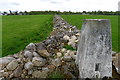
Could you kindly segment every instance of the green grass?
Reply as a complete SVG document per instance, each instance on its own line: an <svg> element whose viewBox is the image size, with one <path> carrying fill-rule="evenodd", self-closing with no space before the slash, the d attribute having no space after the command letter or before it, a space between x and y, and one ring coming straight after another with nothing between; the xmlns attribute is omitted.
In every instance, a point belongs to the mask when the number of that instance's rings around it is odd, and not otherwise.
<svg viewBox="0 0 120 80"><path fill-rule="evenodd" d="M1 35L0 36L0 41L2 45L0 47L0 54L1 52L0 56L5 56L9 54L13 54L16 53L25 48L25 46L32 42L33 43L39 42L45 40L52 30L53 25L52 23L53 19L53 15L27 15L23 16L3 16L1 20L1 15L0 18L0 23L1 21L2 23L2 28L0 25L1 30L0 28ZM112 42L113 50L115 51L120 51L120 50L118 50L118 16L114 16L108 15L109 16L99 15L61 15L63 18L73 25L77 26L78 29L81 29L82 23L82 19L109 19L111 20L112 30ZM67 48L70 48L68 45ZM2 51L1 49L2 47ZM1 26L1 23L0 24Z"/></svg>
<svg viewBox="0 0 120 80"><path fill-rule="evenodd" d="M82 29L81 28L83 22L81 21L84 19L110 19L111 21L112 37L112 47L113 51L118 51L116 52L120 51L120 49L118 47L118 16L104 15L61 15L61 17L62 17L66 20L73 25L75 25L78 29Z"/></svg>
<svg viewBox="0 0 120 80"><path fill-rule="evenodd" d="M25 48L25 46L32 42L33 43L39 42L45 40L48 36L52 30L53 25L52 23L53 19L53 15L27 15L23 16L3 16L2 19L2 56L5 56L9 54L13 54L16 53Z"/></svg>
<svg viewBox="0 0 120 80"><path fill-rule="evenodd" d="M62 47L68 50L77 50L75 49L71 46L70 45L66 45Z"/></svg>
<svg viewBox="0 0 120 80"><path fill-rule="evenodd" d="M63 76L62 72L55 70L55 71L51 73L48 77L49 78L54 78L52 79L60 78L64 78L64 74Z"/></svg>

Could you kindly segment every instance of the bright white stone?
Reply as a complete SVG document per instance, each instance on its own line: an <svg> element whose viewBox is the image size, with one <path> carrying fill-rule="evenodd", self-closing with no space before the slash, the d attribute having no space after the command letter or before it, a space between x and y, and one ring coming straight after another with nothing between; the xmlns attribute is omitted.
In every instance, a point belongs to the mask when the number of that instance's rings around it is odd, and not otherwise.
<svg viewBox="0 0 120 80"><path fill-rule="evenodd" d="M70 27L69 32L72 32L71 28Z"/></svg>
<svg viewBox="0 0 120 80"><path fill-rule="evenodd" d="M78 33L74 35L79 36L80 36L80 33Z"/></svg>
<svg viewBox="0 0 120 80"><path fill-rule="evenodd" d="M72 51L68 50L67 49L67 53L70 53Z"/></svg>
<svg viewBox="0 0 120 80"><path fill-rule="evenodd" d="M77 37L73 35L71 38L72 39L76 40L77 38Z"/></svg>
<svg viewBox="0 0 120 80"><path fill-rule="evenodd" d="M71 57L74 56L74 52L72 51L70 51L69 54Z"/></svg>
<svg viewBox="0 0 120 80"><path fill-rule="evenodd" d="M69 56L69 53L65 53L64 56Z"/></svg>
<svg viewBox="0 0 120 80"><path fill-rule="evenodd" d="M59 52L55 54L57 54L57 57L61 57L62 55L63 54Z"/></svg>
<svg viewBox="0 0 120 80"><path fill-rule="evenodd" d="M63 39L68 40L71 38L67 35L66 34L63 38Z"/></svg>
<svg viewBox="0 0 120 80"><path fill-rule="evenodd" d="M74 41L77 43L79 40Z"/></svg>
<svg viewBox="0 0 120 80"><path fill-rule="evenodd" d="M66 51L65 47L64 49L63 47L61 50L62 53L65 53Z"/></svg>

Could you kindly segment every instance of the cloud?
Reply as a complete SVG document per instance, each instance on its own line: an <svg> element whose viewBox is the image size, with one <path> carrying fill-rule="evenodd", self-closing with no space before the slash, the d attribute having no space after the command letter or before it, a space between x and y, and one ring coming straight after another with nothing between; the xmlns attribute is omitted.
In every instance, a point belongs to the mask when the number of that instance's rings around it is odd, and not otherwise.
<svg viewBox="0 0 120 80"><path fill-rule="evenodd" d="M57 2L51 1L51 3L56 4L61 4L63 2Z"/></svg>
<svg viewBox="0 0 120 80"><path fill-rule="evenodd" d="M5 5L3 6L8 6L11 5L9 6L15 5L19 5L19 3L13 2L1 2L0 5L1 6Z"/></svg>
<svg viewBox="0 0 120 80"><path fill-rule="evenodd" d="M56 4L60 4L64 3L68 1L71 1L69 0L40 0L45 2L46 1L50 3Z"/></svg>
<svg viewBox="0 0 120 80"><path fill-rule="evenodd" d="M19 3L14 2L12 3L9 4L16 5L21 5Z"/></svg>
<svg viewBox="0 0 120 80"><path fill-rule="evenodd" d="M73 12L80 11L94 11L98 10L109 11L117 11L118 9L118 1L120 0L0 0L0 10L2 11L6 11L10 10L14 11L18 10L19 11L41 11L48 10L52 10L56 11L54 10L67 11L75 11Z"/></svg>

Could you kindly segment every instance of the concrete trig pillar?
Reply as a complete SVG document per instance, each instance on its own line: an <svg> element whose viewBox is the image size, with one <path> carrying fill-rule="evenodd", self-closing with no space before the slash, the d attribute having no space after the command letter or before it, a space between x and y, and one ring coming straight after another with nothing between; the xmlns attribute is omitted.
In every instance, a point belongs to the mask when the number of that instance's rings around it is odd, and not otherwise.
<svg viewBox="0 0 120 80"><path fill-rule="evenodd" d="M77 56L76 63L78 64L79 70L79 77L82 78L103 78L105 76L110 76L108 77L112 76L112 56L111 51L112 53L111 35L111 29L110 20L104 19L85 19L87 20L83 20L83 24L82 26L80 40L78 45Z"/></svg>

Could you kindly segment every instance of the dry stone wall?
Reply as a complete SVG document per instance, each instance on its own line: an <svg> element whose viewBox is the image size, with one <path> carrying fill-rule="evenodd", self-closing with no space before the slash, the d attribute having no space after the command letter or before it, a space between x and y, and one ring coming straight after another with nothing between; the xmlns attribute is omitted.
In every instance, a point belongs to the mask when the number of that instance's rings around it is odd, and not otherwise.
<svg viewBox="0 0 120 80"><path fill-rule="evenodd" d="M56 15L55 16L53 22L54 22L54 26L53 31L47 39L39 43L31 43L26 46L24 50L21 51L16 54L12 55L9 55L5 57L0 58L0 78L8 78L12 79L19 78L48 78L51 73L56 71L60 71L64 77L65 78L74 78L78 76L78 70L74 61L75 61L76 57L76 51L70 50L65 49L67 48L62 48L66 45L69 45L76 49L77 46L78 38L80 34L79 32L80 32L76 27L71 25L61 18L60 16Z"/></svg>
<svg viewBox="0 0 120 80"><path fill-rule="evenodd" d="M53 21L54 25L53 30L50 35L47 39L39 43L31 43L26 46L24 50L22 50L16 54L12 55L9 55L5 57L0 58L0 79L7 78L13 79L20 78L49 78L49 77L54 71L55 73L60 72L62 76L63 75L64 78L76 78L80 77L82 78L86 78L86 76L90 78L96 77L95 74L99 75L97 76L99 77L104 76L104 74L108 76L111 76L111 58L108 57L111 57L111 40L105 40L108 38L110 39L110 35L109 28L105 23L100 21L100 25L102 22L102 26L97 26L97 23L99 24L99 22L98 22L93 26L94 22L88 22L90 23L85 22L80 35L80 30L79 30L74 26L71 25L64 20L64 19L57 15L55 15L53 19ZM100 74L97 70L95 73L95 66L99 66L99 63L98 65L94 65L97 64L94 62L98 62L96 56L99 58L103 56L105 56L104 57L101 63L107 63L109 69L104 68ZM119 74L117 73L119 65L118 64L116 61L118 61L118 56L116 53L113 58L113 63L115 66L113 70L116 73L112 73L119 77ZM65 45L70 46L75 49L73 50L71 50L67 48L64 48ZM110 70L110 74L105 73ZM100 57L99 52L103 54ZM104 48L104 50L103 51L99 50L101 49ZM101 34L106 34L103 36L101 36ZM104 42L103 42L100 40L104 40ZM107 52L109 54L104 54ZM76 65L77 62L78 66L76 66ZM78 44L78 40L79 42L79 46ZM104 65L101 66L101 67L102 68ZM79 51L74 50L76 49ZM103 30L101 29L102 27L103 29ZM106 45L106 47L103 46ZM77 49L77 45L78 47L78 49ZM99 28L100 30L97 29ZM79 71L78 69L79 66ZM117 67L117 72L116 70ZM100 36L99 34L100 32ZM79 74L80 72L80 76Z"/></svg>

